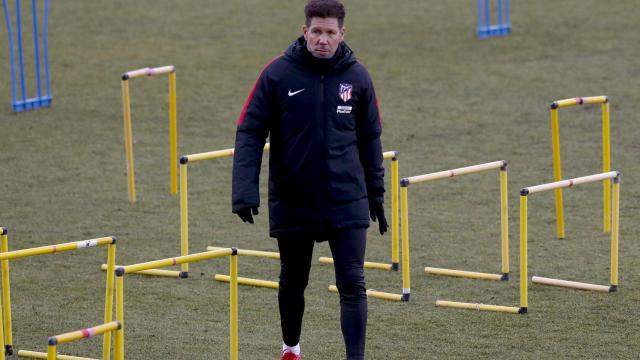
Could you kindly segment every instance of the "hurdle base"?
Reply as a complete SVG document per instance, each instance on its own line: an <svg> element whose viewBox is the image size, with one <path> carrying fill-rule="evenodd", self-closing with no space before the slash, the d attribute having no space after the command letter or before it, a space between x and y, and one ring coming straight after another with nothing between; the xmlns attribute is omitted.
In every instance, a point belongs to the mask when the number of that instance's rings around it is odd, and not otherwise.
<svg viewBox="0 0 640 360"><path fill-rule="evenodd" d="M394 266L393 264L382 263L365 261L364 264L364 268L369 269L374 269L388 271L392 271ZM319 262L323 264L332 264L334 263L333 258L329 257L320 257ZM395 269L397 272L397 263L395 263L396 267Z"/></svg>
<svg viewBox="0 0 640 360"><path fill-rule="evenodd" d="M168 270L154 269L145 270L133 273L136 274L151 276L167 277L180 278L187 278L189 273L184 272ZM101 264L101 270L106 271L107 269L107 264ZM122 265L115 265L116 268ZM185 275L182 274L187 274Z"/></svg>
<svg viewBox="0 0 640 360"><path fill-rule="evenodd" d="M5 355L13 355L13 349L12 345L5 345Z"/></svg>
<svg viewBox="0 0 640 360"><path fill-rule="evenodd" d="M600 285L580 282L570 281L565 280L542 277L536 276L532 276L532 282L535 283L545 285L578 289L582 290L604 292L610 293L616 290L612 291L611 286ZM617 291L617 285L616 288Z"/></svg>
<svg viewBox="0 0 640 360"><path fill-rule="evenodd" d="M512 29L511 28L511 24L505 24L501 25L481 26L477 28L477 34L478 38L483 39L498 36L505 36L511 33Z"/></svg>
<svg viewBox="0 0 640 360"><path fill-rule="evenodd" d="M460 302L441 300L437 300L435 305L438 307L446 307L460 309L464 309L480 311L500 312L505 313L518 314L522 314L526 313L526 308L494 305L485 304L477 303L470 303Z"/></svg>
<svg viewBox="0 0 640 360"><path fill-rule="evenodd" d="M32 351L23 350L19 350L17 354L18 357L32 358L39 359L48 359L48 355L47 353ZM100 360L98 359L90 358L65 355L57 355L57 359L62 360Z"/></svg>
<svg viewBox="0 0 640 360"><path fill-rule="evenodd" d="M275 289L279 288L278 282L265 280L255 279L250 278L238 277L238 284L241 285L259 287ZM214 279L220 282L224 282L229 283L230 281L230 276L227 275L215 274Z"/></svg>
<svg viewBox="0 0 640 360"><path fill-rule="evenodd" d="M440 268L429 267L425 267L424 271L428 274L435 275L455 277L461 277L466 278L487 280L506 281L509 279L508 273L498 274L493 274L487 273L456 270Z"/></svg>
<svg viewBox="0 0 640 360"><path fill-rule="evenodd" d="M52 100L51 96L45 96L41 97L30 98L23 101L18 101L12 102L12 107L14 112L21 112L39 108L50 107Z"/></svg>
<svg viewBox="0 0 640 360"><path fill-rule="evenodd" d="M367 289L366 292L367 296L384 300L404 302L409 301L409 293L401 294L397 294ZM336 293L338 293L338 288L334 285L330 285L328 288L329 291Z"/></svg>

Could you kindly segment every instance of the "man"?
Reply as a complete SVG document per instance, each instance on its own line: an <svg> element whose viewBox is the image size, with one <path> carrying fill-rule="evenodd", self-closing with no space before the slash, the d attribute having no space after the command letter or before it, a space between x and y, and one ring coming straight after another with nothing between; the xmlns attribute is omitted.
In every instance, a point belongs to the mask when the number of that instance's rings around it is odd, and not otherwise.
<svg viewBox="0 0 640 360"><path fill-rule="evenodd" d="M270 236L277 238L281 259L281 268L278 297L283 338L282 360L300 360L299 344L304 306L304 291L307 285L315 242L328 241L335 263L336 284L340 293L341 325L348 359L364 359L367 310L367 302L363 268L367 229L370 219L378 221L380 234L384 234L388 228L383 208L384 191L381 141L381 122L372 81L363 65L357 62L351 49L343 42L345 31L343 24L346 11L339 0L310 0L305 8L306 20L302 35L279 57L273 60L264 68L249 95L238 121L233 171L232 210L245 222L252 223L260 205L258 180L264 144L270 135L269 182L269 206Z"/></svg>

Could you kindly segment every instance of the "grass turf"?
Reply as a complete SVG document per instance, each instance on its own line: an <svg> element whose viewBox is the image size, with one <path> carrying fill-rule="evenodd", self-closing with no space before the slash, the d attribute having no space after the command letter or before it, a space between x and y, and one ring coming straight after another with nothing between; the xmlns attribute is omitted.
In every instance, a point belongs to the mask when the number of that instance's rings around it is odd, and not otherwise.
<svg viewBox="0 0 640 360"><path fill-rule="evenodd" d="M369 300L368 359L469 358L635 358L640 349L636 338L640 325L634 309L640 299L639 247L633 236L638 233L638 128L634 122L638 109L638 9L634 1L511 1L512 36L478 41L475 37L475 5L470 2L351 0L347 2L347 41L374 77L383 117L385 150L399 150L401 177L502 159L509 160L509 185L512 282L504 283L432 277L421 273L425 265L493 272L499 271L498 175L484 174L410 188L412 298L408 304ZM167 82L165 78L131 80L138 204L127 202L119 74L135 68L173 64L177 69L180 155L233 147L234 122L262 65L278 54L299 34L303 3L254 1L142 1L130 2L55 2L51 4L50 53L54 101L51 109L11 115L6 36L0 38L0 114L0 224L10 227L10 248L16 249L109 235L119 236L117 262L128 264L179 255L179 198L168 195ZM517 306L518 302L518 188L553 180L548 105L555 99L604 94L611 97L612 167L622 171L620 266L620 292L609 295L530 285L529 314L523 316L438 309L433 306L437 298ZM128 277L126 281L126 354L129 359L188 359L227 358L228 287L210 280L215 272L227 272L227 260L193 265L189 280ZM101 323L104 275L98 269L107 251L93 249L11 262L15 348L44 350L47 336ZM608 235L601 233L601 186L591 185L565 191L567 240L556 241L552 193L534 195L529 202L529 274L608 284ZM255 226L246 226L230 213L230 160L190 165L190 236L192 253L215 245L276 251L275 241L268 239L266 209L257 217ZM333 278L331 267L313 264L301 345L307 360L343 358L337 296L326 291ZM240 358L245 359L278 358L280 333L275 291L242 287L240 293ZM600 110L599 106L560 110L563 171L568 178L600 172ZM276 279L278 267L273 261L240 258L240 275ZM400 292L400 274L366 271L369 288ZM380 238L371 227L367 258L373 261L389 261L389 237ZM99 356L100 339L61 347L62 353ZM317 256L329 254L326 244L317 246Z"/></svg>

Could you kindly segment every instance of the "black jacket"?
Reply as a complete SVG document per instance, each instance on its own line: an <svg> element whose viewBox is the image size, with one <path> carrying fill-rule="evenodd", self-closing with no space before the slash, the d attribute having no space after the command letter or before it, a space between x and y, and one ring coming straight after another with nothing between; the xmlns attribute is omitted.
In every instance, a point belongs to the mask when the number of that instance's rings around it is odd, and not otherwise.
<svg viewBox="0 0 640 360"><path fill-rule="evenodd" d="M269 204L270 236L275 237L294 234L310 236L317 235L330 228L353 228L369 226L368 210L370 201L383 202L384 185L380 136L381 124L375 92L369 75L364 66L357 61L351 49L343 42L332 59L316 59L308 52L304 38L300 37L282 55L273 60L263 70L250 93L237 124L232 187L232 210L235 214L241 208L259 206L259 176L263 150L266 139L270 134L269 183Z"/></svg>

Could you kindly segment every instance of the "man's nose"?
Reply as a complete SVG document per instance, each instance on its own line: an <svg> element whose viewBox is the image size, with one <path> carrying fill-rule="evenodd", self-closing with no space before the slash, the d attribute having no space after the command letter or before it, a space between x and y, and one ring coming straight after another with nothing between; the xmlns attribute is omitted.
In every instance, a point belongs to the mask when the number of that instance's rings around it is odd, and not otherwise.
<svg viewBox="0 0 640 360"><path fill-rule="evenodd" d="M325 35L321 35L319 38L319 43L323 44L327 44L328 42L328 37Z"/></svg>

